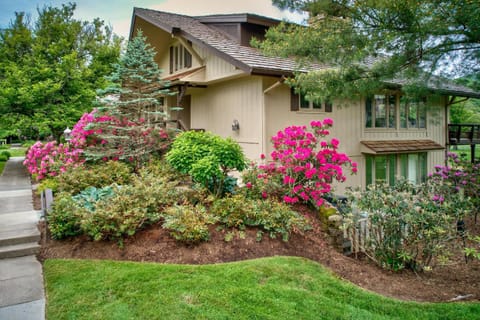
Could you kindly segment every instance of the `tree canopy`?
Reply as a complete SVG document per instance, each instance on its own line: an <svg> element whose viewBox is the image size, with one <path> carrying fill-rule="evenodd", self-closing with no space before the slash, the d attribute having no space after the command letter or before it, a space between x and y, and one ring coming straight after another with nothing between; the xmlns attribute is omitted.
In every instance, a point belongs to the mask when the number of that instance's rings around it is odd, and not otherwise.
<svg viewBox="0 0 480 320"><path fill-rule="evenodd" d="M381 88L384 82L393 79L406 80L407 86L403 89L423 88L432 74L450 77L480 73L480 2L476 0L430 0L424 1L402 0L272 0L274 4L284 9L305 11L309 13L308 26L283 23L267 32L266 41L257 44L267 53L287 57L296 56L303 66L312 62L327 66L320 71L298 74L292 84L301 88L312 99L319 99L329 97L347 97L373 92Z"/></svg>
<svg viewBox="0 0 480 320"><path fill-rule="evenodd" d="M106 120L89 124L87 129L99 132L97 136L103 142L94 144L84 150L86 157L93 160L106 159L117 159L129 161L140 167L152 154L165 151L169 138L166 128L159 129L159 127L167 127L165 121L168 120L168 114L164 108L162 101L166 96L174 94L168 89L169 83L161 79L162 71L154 59L156 52L139 30L134 38L129 41L126 51L120 58L118 63L114 64L112 72L108 77L110 84L103 90L98 91L99 96L96 116Z"/></svg>
<svg viewBox="0 0 480 320"><path fill-rule="evenodd" d="M98 18L91 22L76 20L73 16L76 5L70 2L59 7L46 6L38 10L38 18L33 22L25 12L17 13L8 27L0 31L0 137L14 137L28 139L40 139L51 135L58 138L66 127L74 124L83 113L92 109L96 89L107 84L104 76L110 73L112 63L117 61L120 51L121 39L113 34L111 28Z"/></svg>

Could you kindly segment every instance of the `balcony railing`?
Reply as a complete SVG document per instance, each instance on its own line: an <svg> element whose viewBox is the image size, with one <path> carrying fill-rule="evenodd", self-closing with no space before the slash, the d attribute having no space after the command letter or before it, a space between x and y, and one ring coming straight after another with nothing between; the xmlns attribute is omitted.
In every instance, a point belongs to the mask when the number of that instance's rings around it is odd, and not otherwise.
<svg viewBox="0 0 480 320"><path fill-rule="evenodd" d="M448 127L449 136L448 139L448 145L471 145L480 144L480 124L449 124Z"/></svg>

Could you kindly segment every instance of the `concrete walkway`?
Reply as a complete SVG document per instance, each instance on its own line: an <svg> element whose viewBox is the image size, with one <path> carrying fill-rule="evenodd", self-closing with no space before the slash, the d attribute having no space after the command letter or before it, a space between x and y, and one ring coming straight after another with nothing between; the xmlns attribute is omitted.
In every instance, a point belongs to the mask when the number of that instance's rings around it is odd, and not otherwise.
<svg viewBox="0 0 480 320"><path fill-rule="evenodd" d="M40 234L36 226L41 212L33 210L30 179L27 172L22 163L24 157L12 157L6 164L3 174L0 178L0 319L11 320L45 320L45 299L43 281L42 267L35 256L40 247L38 243Z"/></svg>

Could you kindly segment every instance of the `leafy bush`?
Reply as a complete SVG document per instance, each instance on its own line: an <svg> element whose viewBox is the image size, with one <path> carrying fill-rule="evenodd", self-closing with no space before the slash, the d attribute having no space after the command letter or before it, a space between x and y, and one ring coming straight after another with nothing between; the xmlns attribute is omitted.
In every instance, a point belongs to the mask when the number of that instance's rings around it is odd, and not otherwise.
<svg viewBox="0 0 480 320"><path fill-rule="evenodd" d="M7 161L11 156L11 153L8 151L5 150L1 152L0 155L3 155L7 157Z"/></svg>
<svg viewBox="0 0 480 320"><path fill-rule="evenodd" d="M57 195L50 211L47 216L48 227L51 235L54 239L61 239L81 234L80 221L79 217L81 214L82 208L80 208L68 193L62 193Z"/></svg>
<svg viewBox="0 0 480 320"><path fill-rule="evenodd" d="M6 160L7 162L9 158L8 156L4 154L0 154L0 161L5 162Z"/></svg>
<svg viewBox="0 0 480 320"><path fill-rule="evenodd" d="M139 172L139 176L134 176L130 184L115 188L113 196L101 199L94 204L94 212L82 215L80 224L83 232L91 237L95 240L108 239L116 239L135 234L138 230L148 225L160 221L161 213L166 207L185 201L182 192L177 188L178 182L168 175L157 176L157 170L164 170L154 166L150 166L143 169Z"/></svg>
<svg viewBox="0 0 480 320"><path fill-rule="evenodd" d="M72 197L73 201L77 204L77 206L81 207L91 212L95 211L95 207L97 202L101 200L105 200L114 196L116 190L112 186L108 186L100 189L93 187L89 187L84 190L78 194Z"/></svg>
<svg viewBox="0 0 480 320"><path fill-rule="evenodd" d="M61 192L67 192L74 195L89 187L94 187L99 188L113 184L124 185L130 183L132 176L132 171L131 167L124 163L116 161L110 161L102 163L89 165L85 165L81 167L71 168L54 179L57 181L57 190Z"/></svg>
<svg viewBox="0 0 480 320"><path fill-rule="evenodd" d="M466 159L461 159L456 153L448 153L448 164L445 166L435 166L435 171L429 175L429 180L435 188L436 197L448 200L451 196L455 197L458 193L465 195L472 206L472 211L475 216L475 222L480 209L480 163L472 163Z"/></svg>
<svg viewBox="0 0 480 320"><path fill-rule="evenodd" d="M28 149L23 163L38 182L46 178L57 176L61 173L67 171L68 168L80 166L84 161L81 157L82 149L75 148L67 144L58 144L54 141L43 144L42 142L38 141Z"/></svg>
<svg viewBox="0 0 480 320"><path fill-rule="evenodd" d="M344 215L344 229L356 228L358 220L361 214L368 217L368 222L367 226L369 235L365 245L365 253L382 267L393 270L399 270L405 268L410 268L414 270L429 269L436 263L435 258L446 258L449 253L450 246L457 235L456 223L460 216L459 208L467 209L467 202L457 194L452 196L449 202L440 199L434 194L429 193L435 186L427 185L415 186L405 181L398 181L394 186L382 185L371 185L364 191L348 192L349 199L352 211Z"/></svg>
<svg viewBox="0 0 480 320"><path fill-rule="evenodd" d="M164 219L163 227L171 231L171 234L176 240L191 243L202 241L207 241L210 237L210 233L208 228L208 224L215 223L215 219L207 213L205 208L199 205L195 206L189 205L177 205L167 209L163 215Z"/></svg>
<svg viewBox="0 0 480 320"><path fill-rule="evenodd" d="M207 189L210 185L212 193L218 197L224 193L224 185L229 171L234 170L243 170L246 166L245 158L240 146L235 141L230 138L224 139L209 132L203 132L189 131L179 134L173 143L171 149L167 154L166 159L171 166L183 174L189 174L195 182L201 183Z"/></svg>
<svg viewBox="0 0 480 320"><path fill-rule="evenodd" d="M283 201L291 204L301 201L311 203L319 208L323 202L322 197L332 191L332 184L335 180L341 182L345 181L346 177L343 171L343 167L351 167L352 174L357 171L357 164L349 159L347 155L338 152L339 141L333 137L330 141L319 141L329 135L329 129L333 124L333 120L327 118L322 121L311 121L309 131L306 126L292 126L278 132L272 139L274 150L271 155L273 162L266 165L260 165L259 169L263 171L254 181L245 181L247 186L262 187L253 185L259 178L271 181L281 181L282 185ZM268 195L268 190L262 190L264 192ZM270 185L266 181L265 186Z"/></svg>
<svg viewBox="0 0 480 320"><path fill-rule="evenodd" d="M276 201L272 199L262 200L245 198L245 196L240 194L216 200L211 207L211 213L219 219L219 222L228 227L233 227L243 229L247 226L259 227L270 234L271 237L275 237L280 233L284 241L288 240L289 233L295 230L307 230L309 227L308 221L301 215L294 211L287 205Z"/></svg>

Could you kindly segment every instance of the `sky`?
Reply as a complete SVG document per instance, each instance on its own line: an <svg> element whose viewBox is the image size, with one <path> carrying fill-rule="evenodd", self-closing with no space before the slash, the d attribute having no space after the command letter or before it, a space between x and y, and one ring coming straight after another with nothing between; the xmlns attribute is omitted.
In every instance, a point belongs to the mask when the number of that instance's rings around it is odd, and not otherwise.
<svg viewBox="0 0 480 320"><path fill-rule="evenodd" d="M135 1L129 0L38 0L0 0L0 28L6 28L14 17L14 12L25 12L31 14L32 19L35 19L37 12L37 8L42 8L47 5L59 7L64 3L73 2L77 4L74 17L81 20L91 21L97 17L103 20L108 24L112 26L115 33L124 37L128 37L133 9L133 7L138 7L190 15L201 15L223 13L253 13L279 19L285 19L301 23L304 17L287 11L281 11L272 5L270 0L139 0Z"/></svg>

